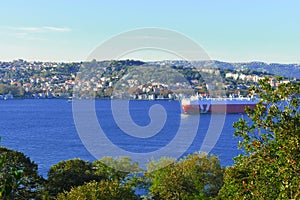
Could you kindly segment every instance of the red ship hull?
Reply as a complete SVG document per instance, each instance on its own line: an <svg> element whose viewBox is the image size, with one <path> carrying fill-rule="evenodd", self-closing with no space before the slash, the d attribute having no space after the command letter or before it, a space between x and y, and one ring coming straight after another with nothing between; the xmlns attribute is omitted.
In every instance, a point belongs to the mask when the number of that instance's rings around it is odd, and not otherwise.
<svg viewBox="0 0 300 200"><path fill-rule="evenodd" d="M245 113L245 108L248 107L251 109L254 109L256 105L257 104L250 103L248 104L211 104L207 110L207 104L203 104L203 108L201 110L200 105L182 105L182 106L184 113L189 114L209 113Z"/></svg>

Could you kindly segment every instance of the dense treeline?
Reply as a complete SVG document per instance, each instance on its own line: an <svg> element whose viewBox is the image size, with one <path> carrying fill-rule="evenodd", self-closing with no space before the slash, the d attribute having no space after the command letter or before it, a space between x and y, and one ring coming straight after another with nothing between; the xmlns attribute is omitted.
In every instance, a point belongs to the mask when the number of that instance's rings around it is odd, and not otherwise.
<svg viewBox="0 0 300 200"><path fill-rule="evenodd" d="M114 158L108 157L92 162L75 159L60 162L49 169L47 180L37 174L37 165L22 153L0 147L0 198L5 199L60 199L64 200L83 199L89 199L93 200L102 199L182 199L300 199L300 82L280 84L276 89L265 81L260 81L260 87L253 87L249 90L258 94L262 99L254 110L247 109L247 113L250 120L243 118L233 124L236 129L234 135L242 138L238 146L243 149L245 153L235 158L235 165L225 168L221 167L217 157L203 153L196 153L185 157L179 160L163 157L158 160L153 160L148 163L146 171L142 171L138 164L127 157ZM146 195L140 196L136 191L143 190Z"/></svg>
<svg viewBox="0 0 300 200"><path fill-rule="evenodd" d="M23 97L25 93L24 89L22 88L24 87L18 86L14 86L2 84L0 84L0 95L8 94L12 94L15 97Z"/></svg>

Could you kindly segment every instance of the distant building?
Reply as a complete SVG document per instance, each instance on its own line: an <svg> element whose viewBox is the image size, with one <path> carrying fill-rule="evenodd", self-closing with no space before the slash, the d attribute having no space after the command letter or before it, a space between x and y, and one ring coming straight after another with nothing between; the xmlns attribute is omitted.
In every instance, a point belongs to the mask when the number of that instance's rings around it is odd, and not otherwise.
<svg viewBox="0 0 300 200"><path fill-rule="evenodd" d="M10 100L14 98L12 94L6 94L3 96L3 100Z"/></svg>
<svg viewBox="0 0 300 200"><path fill-rule="evenodd" d="M214 90L216 87L216 85L208 83L207 82L206 86L208 90Z"/></svg>

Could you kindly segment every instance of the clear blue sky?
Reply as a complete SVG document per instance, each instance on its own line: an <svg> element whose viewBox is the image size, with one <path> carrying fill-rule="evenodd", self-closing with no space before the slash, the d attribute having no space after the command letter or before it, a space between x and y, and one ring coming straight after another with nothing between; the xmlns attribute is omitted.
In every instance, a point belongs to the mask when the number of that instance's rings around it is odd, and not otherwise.
<svg viewBox="0 0 300 200"><path fill-rule="evenodd" d="M119 1L89 0L85 1L57 0L46 1L36 0L14 0L12 1L0 1L0 60L8 60L19 59L49 61L77 61L84 60L93 49L102 42L119 33L137 28L150 27L160 27L175 30L191 38L201 45L212 59L234 62L249 61L257 61L291 63L300 63L300 0L207 0L181 1L157 0L147 1L135 0Z"/></svg>

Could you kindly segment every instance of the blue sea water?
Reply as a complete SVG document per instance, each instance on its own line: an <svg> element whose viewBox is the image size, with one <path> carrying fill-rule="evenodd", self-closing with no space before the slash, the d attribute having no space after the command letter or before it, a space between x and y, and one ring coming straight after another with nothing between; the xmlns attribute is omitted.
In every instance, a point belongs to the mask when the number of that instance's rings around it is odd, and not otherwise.
<svg viewBox="0 0 300 200"><path fill-rule="evenodd" d="M94 156L90 154L83 144L77 132L75 124L73 119L72 104L63 99L46 99L42 100L29 99L19 100L0 101L0 135L2 138L0 145L25 153L28 156L39 166L39 173L45 177L51 165L55 164L62 160L66 160L74 158L79 158L91 161L95 160ZM138 126L145 126L152 122L148 114L149 109L156 104L163 106L166 111L167 117L163 127L159 133L147 139L142 138L138 138L125 134L115 121L114 117L111 111L111 101L107 100L95 100L96 115L100 125L109 140L115 145L127 151L138 153L145 153L159 150L172 141L178 131L182 117L198 117L196 116L182 116L179 101L130 101L129 106L131 118ZM234 130L231 124L243 116L239 114L226 115L224 126L215 146L209 153L219 156L222 166L228 166L233 164L232 158L238 155L241 151L237 149L238 138L233 137ZM200 118L197 134L185 154L192 153L200 150L204 137L208 130L211 118L211 114L203 114ZM190 130L186 129L187 133Z"/></svg>

